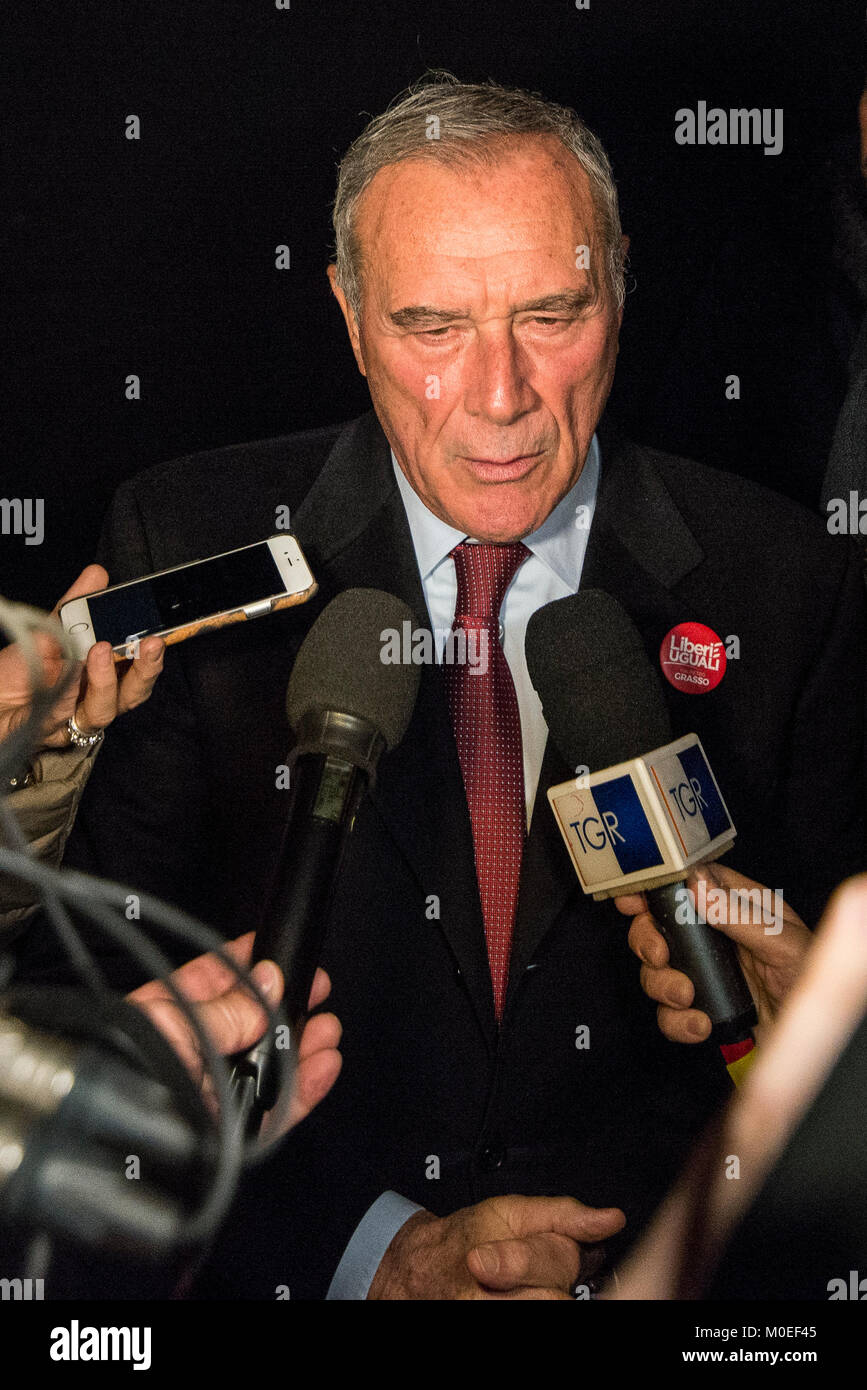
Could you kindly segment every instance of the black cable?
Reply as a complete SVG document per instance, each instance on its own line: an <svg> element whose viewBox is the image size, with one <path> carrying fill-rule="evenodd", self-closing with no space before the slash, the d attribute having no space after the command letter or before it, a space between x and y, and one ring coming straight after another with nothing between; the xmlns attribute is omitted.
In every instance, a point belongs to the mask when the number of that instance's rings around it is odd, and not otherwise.
<svg viewBox="0 0 867 1390"><path fill-rule="evenodd" d="M105 993L108 988L104 974L71 919L62 901L54 891L45 889L41 897L42 905L73 967L88 988L96 994ZM8 804L8 798L0 798L0 818L7 837L15 851L32 859L33 855L14 814Z"/></svg>
<svg viewBox="0 0 867 1390"><path fill-rule="evenodd" d="M0 867L42 889L48 887L67 899L123 946L154 978L162 981L189 1023L207 1063L206 1069L214 1082L219 1107L217 1160L213 1182L198 1211L180 1229L179 1240L190 1245L208 1239L216 1230L233 1197L238 1176L247 1156L226 1065L213 1046L193 1007L171 979L172 966L132 921L116 920L110 903L114 897L125 903L130 892L121 886L71 871L58 871L34 860L28 855L0 847ZM137 895L154 919L175 934L213 951L256 999L272 1027L279 1014L272 1009L247 970L229 955L217 934L186 914L147 895ZM274 1125L279 1124L292 1100L290 1089L281 1085L282 1105L274 1106ZM272 1149L283 1138L279 1134L275 1139L251 1146L254 1157ZM284 1055L279 1059L284 1076L289 1069L290 1058Z"/></svg>

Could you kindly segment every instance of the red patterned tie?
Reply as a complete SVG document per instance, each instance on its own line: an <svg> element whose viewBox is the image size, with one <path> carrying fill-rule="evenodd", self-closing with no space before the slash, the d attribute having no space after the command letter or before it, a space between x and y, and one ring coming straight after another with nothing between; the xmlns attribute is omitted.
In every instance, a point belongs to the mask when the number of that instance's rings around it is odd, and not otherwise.
<svg viewBox="0 0 867 1390"><path fill-rule="evenodd" d="M457 574L457 596L453 635L464 630L467 661L448 660L461 654L460 639L453 636L444 658L446 688L471 820L477 872L497 1019L501 1017L507 983L510 951L526 825L522 744L519 710L512 676L499 640L499 610L510 581L530 552L523 544L460 543L452 553Z"/></svg>

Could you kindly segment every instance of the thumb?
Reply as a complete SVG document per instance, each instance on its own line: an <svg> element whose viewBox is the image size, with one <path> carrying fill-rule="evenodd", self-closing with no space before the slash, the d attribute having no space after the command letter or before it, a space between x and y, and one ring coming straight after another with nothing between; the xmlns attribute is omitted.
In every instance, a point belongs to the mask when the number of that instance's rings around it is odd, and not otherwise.
<svg viewBox="0 0 867 1390"><path fill-rule="evenodd" d="M713 864L698 866L689 877L688 885L693 904L709 926L718 930L737 944L747 947L755 953L764 935L762 928L777 924L777 916L789 916L798 921L784 903L780 906L779 895L726 866ZM767 901L769 892L773 910Z"/></svg>
<svg viewBox="0 0 867 1390"><path fill-rule="evenodd" d="M238 984L215 998L199 1003L198 1008L201 1019L219 1052L224 1055L244 1050L254 1045L261 1037L267 1025L267 1018L259 1005L250 995L244 985ZM277 967L271 961L262 961L254 968L253 977L267 999L276 1000L280 996L282 981Z"/></svg>
<svg viewBox="0 0 867 1390"><path fill-rule="evenodd" d="M108 583L108 573L102 566L94 563L85 568L66 592L60 598L52 611L52 615L56 617L63 604L74 598L81 597L105 588Z"/></svg>

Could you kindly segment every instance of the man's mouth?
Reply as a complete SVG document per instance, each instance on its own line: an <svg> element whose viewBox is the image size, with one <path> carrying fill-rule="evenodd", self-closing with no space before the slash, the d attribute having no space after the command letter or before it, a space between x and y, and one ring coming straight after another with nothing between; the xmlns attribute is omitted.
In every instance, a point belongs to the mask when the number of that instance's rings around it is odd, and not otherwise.
<svg viewBox="0 0 867 1390"><path fill-rule="evenodd" d="M519 480L534 468L543 451L538 451L534 453L515 456L503 459L494 457L473 457L465 456L463 460L474 474L483 482L503 482Z"/></svg>

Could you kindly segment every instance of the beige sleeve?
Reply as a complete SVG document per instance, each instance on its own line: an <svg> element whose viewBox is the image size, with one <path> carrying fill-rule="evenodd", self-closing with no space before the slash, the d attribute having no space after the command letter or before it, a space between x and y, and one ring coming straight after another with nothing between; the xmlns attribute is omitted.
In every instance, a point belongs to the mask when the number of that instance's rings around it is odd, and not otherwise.
<svg viewBox="0 0 867 1390"><path fill-rule="evenodd" d="M23 835L35 856L42 861L56 867L60 864L67 839L72 828L80 800L101 745L89 749L69 748L60 750L44 749L32 763L33 783L12 792L6 798L6 805L13 812ZM23 930L28 919L36 910L38 895L34 887L0 870L0 944L4 945ZM6 846L8 841L0 824L0 843Z"/></svg>

